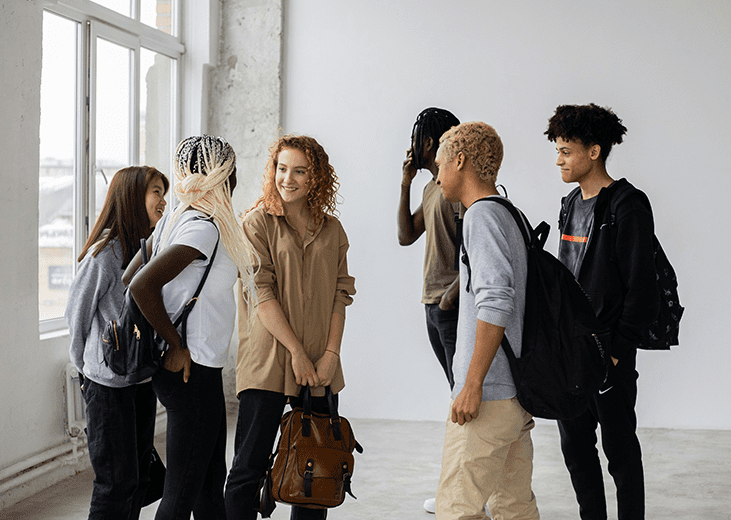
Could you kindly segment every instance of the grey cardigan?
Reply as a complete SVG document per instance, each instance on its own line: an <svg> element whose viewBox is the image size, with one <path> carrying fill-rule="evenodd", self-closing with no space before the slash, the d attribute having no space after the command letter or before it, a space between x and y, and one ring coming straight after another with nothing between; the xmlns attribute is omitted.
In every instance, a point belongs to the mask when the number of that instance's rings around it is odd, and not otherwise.
<svg viewBox="0 0 731 520"><path fill-rule="evenodd" d="M124 286L121 279L123 272L122 266L123 256L119 241L114 238L95 258L92 253L95 247L90 248L78 267L77 273L71 285L65 316L71 339L70 350L70 358L79 371L94 382L110 387L125 387L131 385L126 376L120 376L112 372L104 361L101 340L101 335L107 321L119 318L124 298Z"/></svg>

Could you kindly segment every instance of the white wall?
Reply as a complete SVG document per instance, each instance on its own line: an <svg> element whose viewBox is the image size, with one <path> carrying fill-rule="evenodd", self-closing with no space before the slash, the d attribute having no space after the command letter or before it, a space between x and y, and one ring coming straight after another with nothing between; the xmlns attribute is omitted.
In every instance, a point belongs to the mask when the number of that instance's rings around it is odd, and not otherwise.
<svg viewBox="0 0 731 520"><path fill-rule="evenodd" d="M447 385L427 341L420 296L423 241L404 249L396 244L396 218L401 166L415 115L430 104L452 109L462 120L479 119L493 123L504 139L507 153L500 179L532 220L555 224L559 197L569 189L558 180L552 145L541 135L556 104L595 102L613 107L629 128L628 140L614 151L608 167L615 176L626 176L651 195L659 234L680 276L682 301L687 308L681 331L682 346L669 353L641 353L639 417L642 426L731 429L728 375L731 357L724 334L729 250L723 227L731 215L723 197L731 187L731 172L725 157L730 141L731 102L726 94L731 80L731 3L682 1L602 3L598 13L578 2L473 2L451 2L448 7L437 1L353 2L298 0L285 3L284 130L312 134L324 143L342 180L342 219L352 242L350 262L359 292L349 312L343 356L348 384L342 408L350 416L443 420L448 402ZM40 0L0 0L0 156L4 159L0 174L0 244L0 469L65 441L61 375L67 359L67 337L38 339L37 267L38 143L42 21ZM202 102L188 101L205 93L186 92L181 127L186 134L200 132ZM194 60L191 75L203 74L210 52ZM601 17L597 27L578 28ZM262 164L249 178L260 179Z"/></svg>
<svg viewBox="0 0 731 520"><path fill-rule="evenodd" d="M68 357L67 348L60 348L54 340L42 344L38 339L38 185L42 8L35 2L1 1L0 6L0 130L0 152L4 165L0 170L2 185L0 192L0 242L2 246L0 257L0 390L0 468L22 460L24 455L42 451L65 440L63 424L62 371Z"/></svg>
<svg viewBox="0 0 731 520"><path fill-rule="evenodd" d="M415 117L427 105L451 109L462 121L483 120L497 127L506 149L499 180L534 223L547 220L554 229L548 248L556 251L555 226L560 197L570 190L559 179L553 145L542 135L556 105L593 102L613 108L629 129L625 142L615 148L607 166L612 176L626 177L648 194L654 206L657 232L679 275L681 301L687 308L681 329L681 346L668 353L644 352L639 355L640 389L638 412L641 427L731 429L730 351L726 332L730 249L724 228L731 216L727 199L731 181L728 159L731 113L731 3L722 0L614 1L510 1L370 0L366 2L292 0L285 2L283 131L311 134L323 143L341 179L341 217L351 242L349 261L359 291L348 315L343 352L347 384L342 407L345 413L358 417L444 420L448 404L448 387L428 343L420 300L423 239L407 249L397 245L396 218L402 164Z"/></svg>

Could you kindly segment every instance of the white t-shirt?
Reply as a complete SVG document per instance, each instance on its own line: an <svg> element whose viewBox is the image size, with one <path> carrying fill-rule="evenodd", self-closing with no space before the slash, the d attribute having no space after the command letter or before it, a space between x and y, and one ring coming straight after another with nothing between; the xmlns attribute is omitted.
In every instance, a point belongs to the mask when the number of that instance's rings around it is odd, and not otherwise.
<svg viewBox="0 0 731 520"><path fill-rule="evenodd" d="M223 243L219 241L215 258L207 279L197 301L187 319L187 345L193 361L200 365L216 368L223 367L227 359L229 346L233 331L236 314L236 307L233 288L238 276L238 270L228 253ZM176 244L192 247L204 254L206 259L196 259L175 278L165 285L162 290L163 301L171 319L174 323L185 305L193 296L201 280L217 242L219 234L212 222L202 213L196 210L187 210L174 223L163 247L161 240L166 234L166 229L172 213L166 214L155 229L153 254L158 254L163 248Z"/></svg>

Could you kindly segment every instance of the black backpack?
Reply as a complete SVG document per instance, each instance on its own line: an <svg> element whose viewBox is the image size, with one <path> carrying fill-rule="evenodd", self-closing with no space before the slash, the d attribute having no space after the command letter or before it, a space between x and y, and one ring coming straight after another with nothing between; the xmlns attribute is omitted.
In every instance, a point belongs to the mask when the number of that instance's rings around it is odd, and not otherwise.
<svg viewBox="0 0 731 520"><path fill-rule="evenodd" d="M521 357L517 359L505 335L501 344L507 356L517 391L517 399L526 411L534 416L549 419L571 419L583 413L587 408L590 400L606 381L608 366L608 355L602 342L608 343L608 331L595 315L591 302L568 268L544 248L551 227L544 221L534 230L513 204L501 197L490 197L480 200L497 202L509 210L521 231L528 249L528 267ZM464 246L462 246L463 262L469 267Z"/></svg>
<svg viewBox="0 0 731 520"><path fill-rule="evenodd" d="M124 301L119 319L108 321L101 335L103 358L105 363L114 373L125 377L129 383L138 383L153 376L162 367L163 357L168 347L164 340L160 338L140 310L128 286L124 293ZM193 297L185 304L181 313L173 324L176 328L182 324L181 337L183 348L187 349L187 318L193 308L204 285L216 255L218 244L218 239L209 262ZM148 261L146 239L141 239L141 251L144 266Z"/></svg>
<svg viewBox="0 0 731 520"><path fill-rule="evenodd" d="M656 236L653 234L653 249L658 289L660 294L660 306L657 319L643 332L643 339L638 348L648 350L670 350L670 346L676 346L680 343L678 337L680 323L684 310L680 303L677 289L678 285L676 274ZM609 215L608 220L613 230L615 229L616 215L617 208L626 197L635 192L641 193L646 199L646 195L629 184L618 189L613 195L609 205ZM649 208L649 199L646 204ZM613 242L616 244L616 237Z"/></svg>

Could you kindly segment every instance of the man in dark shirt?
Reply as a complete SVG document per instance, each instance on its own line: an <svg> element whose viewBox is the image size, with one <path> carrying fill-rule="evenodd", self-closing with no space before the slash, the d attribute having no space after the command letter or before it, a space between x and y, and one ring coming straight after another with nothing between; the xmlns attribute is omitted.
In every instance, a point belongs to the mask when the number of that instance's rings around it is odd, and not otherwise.
<svg viewBox="0 0 731 520"><path fill-rule="evenodd" d="M559 256L564 264L573 272L574 276L578 278L579 270L583 260L594 220L594 213L596 196L585 200L579 197L568 210L568 214L565 225L563 227L559 247Z"/></svg>
<svg viewBox="0 0 731 520"><path fill-rule="evenodd" d="M592 104L581 106L559 106L550 120L546 134L556 145L562 181L580 185L563 199L559 227L561 234L558 257L574 274L591 300L598 317L609 327L611 340L608 349L611 359L607 381L591 401L588 409L576 419L559 421L562 450L579 505L581 520L607 520L607 509L602 472L597 450L597 426L601 424L602 446L609 462L609 469L617 488L618 515L620 520L642 520L645 512L644 479L640 444L636 434L637 421L635 411L637 393L636 350L642 338L642 331L658 316L659 300L653 253L654 223L648 198L624 179L616 181L607 173L606 160L613 145L621 143L626 130L620 119L610 110ZM612 203L620 192L625 194L614 209Z"/></svg>

